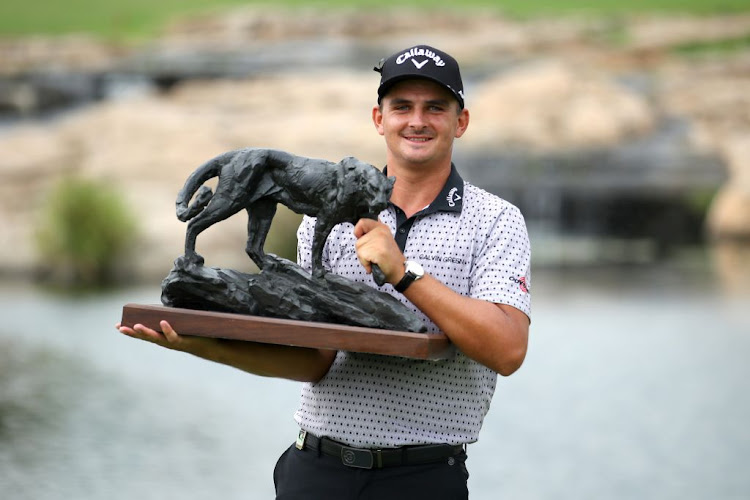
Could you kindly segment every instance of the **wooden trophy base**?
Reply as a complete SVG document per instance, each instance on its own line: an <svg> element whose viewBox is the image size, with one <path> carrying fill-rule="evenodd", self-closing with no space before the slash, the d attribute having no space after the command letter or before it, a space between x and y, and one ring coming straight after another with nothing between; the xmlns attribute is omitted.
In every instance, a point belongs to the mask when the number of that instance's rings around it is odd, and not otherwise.
<svg viewBox="0 0 750 500"><path fill-rule="evenodd" d="M413 333L333 324L261 317L238 314L203 311L151 305L128 304L123 307L122 325L133 327L137 322L160 332L160 320L166 320L178 332L184 335L210 337L333 350L340 350L434 360L444 359L453 355L454 347L443 333Z"/></svg>

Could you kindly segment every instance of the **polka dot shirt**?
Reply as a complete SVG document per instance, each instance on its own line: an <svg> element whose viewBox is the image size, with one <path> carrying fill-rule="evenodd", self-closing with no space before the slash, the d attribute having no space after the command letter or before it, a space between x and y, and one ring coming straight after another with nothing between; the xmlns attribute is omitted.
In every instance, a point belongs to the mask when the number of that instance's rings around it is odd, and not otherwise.
<svg viewBox="0 0 750 500"><path fill-rule="evenodd" d="M325 436L352 446L373 448L435 443L463 444L476 441L484 418L489 409L497 378L496 372L458 352L450 359L434 361L340 351L326 376L320 382L303 384L300 403L294 418L301 428L317 436ZM530 315L530 247L524 219L517 207L500 198L463 181L454 166L445 187L432 204L408 220L400 209L392 204L380 214L380 220L390 227L406 258L420 263L428 273L462 295L512 306ZM330 271L356 281L376 286L357 260L352 224L337 225L328 238L323 254L323 262ZM311 249L315 218L305 217L298 231L298 262L310 271ZM430 332L438 332L437 326L388 284L380 289L393 295L423 319Z"/></svg>

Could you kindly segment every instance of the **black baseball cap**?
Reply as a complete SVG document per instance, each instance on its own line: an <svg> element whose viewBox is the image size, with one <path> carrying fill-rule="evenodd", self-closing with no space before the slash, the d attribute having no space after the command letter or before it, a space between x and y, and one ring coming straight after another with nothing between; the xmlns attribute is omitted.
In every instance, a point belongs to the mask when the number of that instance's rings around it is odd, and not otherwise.
<svg viewBox="0 0 750 500"><path fill-rule="evenodd" d="M464 109L464 97L463 86L458 63L451 55L426 45L417 45L398 52L381 60L374 70L381 74L381 79L378 91L378 104L394 84L407 79L421 78L433 81L448 89L458 101L461 109Z"/></svg>

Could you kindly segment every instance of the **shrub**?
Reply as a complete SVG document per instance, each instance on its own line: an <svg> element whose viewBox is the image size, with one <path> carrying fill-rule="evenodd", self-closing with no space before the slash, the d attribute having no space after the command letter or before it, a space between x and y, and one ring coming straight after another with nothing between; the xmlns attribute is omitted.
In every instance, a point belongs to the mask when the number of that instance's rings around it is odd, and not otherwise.
<svg viewBox="0 0 750 500"><path fill-rule="evenodd" d="M42 266L48 278L71 286L99 286L112 283L119 259L126 255L136 229L135 218L130 214L117 193L105 183L72 177L62 180L44 204L41 221L37 231L37 242L40 255L44 261Z"/></svg>

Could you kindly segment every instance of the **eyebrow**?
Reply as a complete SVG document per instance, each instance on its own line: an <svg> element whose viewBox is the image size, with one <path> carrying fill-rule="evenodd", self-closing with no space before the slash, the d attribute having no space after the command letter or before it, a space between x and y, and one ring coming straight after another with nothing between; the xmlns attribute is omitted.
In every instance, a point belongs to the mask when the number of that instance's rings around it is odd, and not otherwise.
<svg viewBox="0 0 750 500"><path fill-rule="evenodd" d="M435 105L444 107L448 107L450 102L448 99L432 99L426 101L426 105ZM413 101L408 99L402 98L393 98L391 101L391 105L413 104Z"/></svg>

